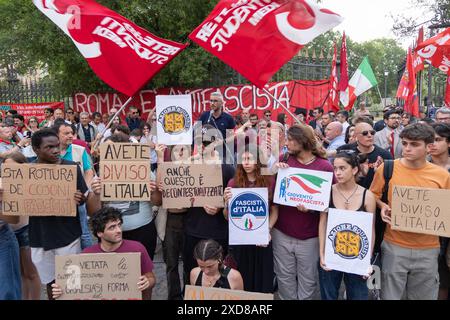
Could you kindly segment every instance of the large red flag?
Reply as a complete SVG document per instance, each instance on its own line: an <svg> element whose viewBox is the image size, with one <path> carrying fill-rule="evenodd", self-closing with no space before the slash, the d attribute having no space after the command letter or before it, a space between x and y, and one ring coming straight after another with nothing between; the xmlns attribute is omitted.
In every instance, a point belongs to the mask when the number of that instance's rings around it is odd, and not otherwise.
<svg viewBox="0 0 450 320"><path fill-rule="evenodd" d="M345 31L343 34L341 47L340 56L340 74L339 87L338 87L340 92L345 92L347 89L349 80L348 73L347 51L346 41L346 38Z"/></svg>
<svg viewBox="0 0 450 320"><path fill-rule="evenodd" d="M329 30L340 23L343 19L337 14L329 10L321 8L312 0L265 0L261 1L221 0L206 19L190 34L189 38L233 68L261 89L267 83L269 79L305 45L321 34Z"/></svg>
<svg viewBox="0 0 450 320"><path fill-rule="evenodd" d="M447 29L435 36L425 41L418 45L416 51L417 55L433 65L433 66L450 75L450 28Z"/></svg>
<svg viewBox="0 0 450 320"><path fill-rule="evenodd" d="M178 54L187 46L157 37L113 11L91 0L33 0L36 7L42 12L70 37L76 46L98 77L115 89L129 96L133 95Z"/></svg>
<svg viewBox="0 0 450 320"><path fill-rule="evenodd" d="M408 82L407 86L408 90L407 96L405 101L404 110L414 116L419 118L419 111L417 91L416 79L413 60L414 60L413 55L411 49L409 49L407 59L407 68L408 76Z"/></svg>
<svg viewBox="0 0 450 320"><path fill-rule="evenodd" d="M339 111L339 102L338 87L337 68L336 64L337 56L337 52L336 43L334 46L334 52L332 62L330 81L330 88L328 105L331 110L335 111ZM324 110L327 112L330 110Z"/></svg>

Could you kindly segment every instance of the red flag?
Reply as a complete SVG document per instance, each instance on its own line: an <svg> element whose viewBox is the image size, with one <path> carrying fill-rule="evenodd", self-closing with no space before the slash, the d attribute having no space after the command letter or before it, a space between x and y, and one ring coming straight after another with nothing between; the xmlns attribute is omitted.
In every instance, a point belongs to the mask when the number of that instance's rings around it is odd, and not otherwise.
<svg viewBox="0 0 450 320"><path fill-rule="evenodd" d="M433 66L450 75L450 28L447 29L435 36L423 42L417 46L416 53L422 58L426 61L432 64Z"/></svg>
<svg viewBox="0 0 450 320"><path fill-rule="evenodd" d="M328 105L331 109L335 111L339 111L339 100L338 89L337 68L336 64L337 56L337 52L336 43L334 46L334 52L332 62L330 81L329 98ZM327 112L330 110L324 110Z"/></svg>
<svg viewBox="0 0 450 320"><path fill-rule="evenodd" d="M340 92L345 92L348 86L349 79L348 74L347 50L345 31L343 34L341 49L340 54L340 74L339 87L338 87Z"/></svg>
<svg viewBox="0 0 450 320"><path fill-rule="evenodd" d="M408 76L408 82L407 86L408 90L407 96L405 101L404 110L409 113L415 117L419 117L419 111L417 91L416 80L413 62L413 55L411 49L409 49L407 59L407 68Z"/></svg>
<svg viewBox="0 0 450 320"><path fill-rule="evenodd" d="M447 76L446 89L445 93L445 97L444 102L447 107L450 107L450 76Z"/></svg>
<svg viewBox="0 0 450 320"><path fill-rule="evenodd" d="M187 46L157 37L113 11L91 0L80 1L76 0L33 0L35 6L69 36L98 77L115 89L129 96L133 95L178 54Z"/></svg>
<svg viewBox="0 0 450 320"><path fill-rule="evenodd" d="M424 40L424 31L423 26L421 26L418 33L417 44L417 45L421 44Z"/></svg>
<svg viewBox="0 0 450 320"><path fill-rule="evenodd" d="M190 34L189 38L233 68L261 89L267 83L269 79L305 45L321 34L329 30L340 23L342 19L339 15L329 10L320 8L313 0L269 0L259 1L221 0L206 19Z"/></svg>

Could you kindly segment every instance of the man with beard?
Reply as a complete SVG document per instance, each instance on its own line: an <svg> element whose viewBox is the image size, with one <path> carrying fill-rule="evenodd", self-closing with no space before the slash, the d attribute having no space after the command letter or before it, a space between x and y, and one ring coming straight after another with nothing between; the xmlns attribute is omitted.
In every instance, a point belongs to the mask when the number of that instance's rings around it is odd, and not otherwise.
<svg viewBox="0 0 450 320"><path fill-rule="evenodd" d="M91 222L93 232L100 242L85 249L81 253L140 253L141 275L137 284L138 289L143 292L143 300L150 300L152 289L156 282L153 272L153 263L147 252L146 248L139 242L130 240L124 240L122 236L122 225L123 221L122 216L119 210L111 207L104 207L93 215ZM62 289L56 284L52 284L52 290L53 298L57 299L63 294Z"/></svg>
<svg viewBox="0 0 450 320"><path fill-rule="evenodd" d="M399 136L400 132L401 115L401 111L397 109L393 109L384 113L383 117L386 124L385 128L375 134L375 144L380 147L384 149L389 151L394 158L400 158L402 155L402 147L401 140Z"/></svg>

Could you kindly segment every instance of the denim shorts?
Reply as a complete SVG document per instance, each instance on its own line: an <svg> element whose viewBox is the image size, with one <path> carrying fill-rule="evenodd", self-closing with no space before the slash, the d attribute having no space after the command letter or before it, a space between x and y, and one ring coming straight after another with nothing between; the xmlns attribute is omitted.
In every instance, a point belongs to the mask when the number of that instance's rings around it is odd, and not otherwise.
<svg viewBox="0 0 450 320"><path fill-rule="evenodd" d="M14 232L16 237L20 248L27 247L31 246L30 245L29 238L29 225L27 225L15 231Z"/></svg>

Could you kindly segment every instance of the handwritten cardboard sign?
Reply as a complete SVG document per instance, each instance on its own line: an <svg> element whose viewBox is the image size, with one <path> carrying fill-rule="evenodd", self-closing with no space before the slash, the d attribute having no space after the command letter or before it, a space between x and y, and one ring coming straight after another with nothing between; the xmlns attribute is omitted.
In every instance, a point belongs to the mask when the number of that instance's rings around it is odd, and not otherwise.
<svg viewBox="0 0 450 320"><path fill-rule="evenodd" d="M278 172L274 196L274 202L282 205L295 207L301 203L306 208L312 210L322 211L328 208L331 188L333 176L333 172L328 172L296 168L292 168L280 169Z"/></svg>
<svg viewBox="0 0 450 320"><path fill-rule="evenodd" d="M100 146L100 175L102 183L101 201L150 201L150 188L149 184L151 171L150 166L150 146L145 144L123 143L105 143Z"/></svg>
<svg viewBox="0 0 450 320"><path fill-rule="evenodd" d="M186 285L185 288L185 293L184 300L274 300L274 294L268 294L235 290L225 289L221 288L205 287Z"/></svg>
<svg viewBox="0 0 450 320"><path fill-rule="evenodd" d="M163 185L162 197L163 203L163 208L177 208L202 207L206 205L220 207L224 207L223 194L223 186L221 165L190 164L188 165L168 163L163 163L158 166L158 174Z"/></svg>
<svg viewBox="0 0 450 320"><path fill-rule="evenodd" d="M21 164L2 164L2 183L4 191L2 204L3 214L8 215L49 216L76 216L76 203L74 197L76 191L77 175L77 171L76 166L72 165Z"/></svg>
<svg viewBox="0 0 450 320"><path fill-rule="evenodd" d="M450 190L403 186L394 186L392 192L393 192L391 208L392 214L391 229L418 233L435 235L439 236L450 237L450 206L449 202L450 196Z"/></svg>
<svg viewBox="0 0 450 320"><path fill-rule="evenodd" d="M138 289L137 284L141 275L140 253L99 253L97 254L84 254L61 256L55 256L56 283L62 288L63 294L59 299L64 300L98 300L102 299L121 300L131 300L142 299L142 294Z"/></svg>

